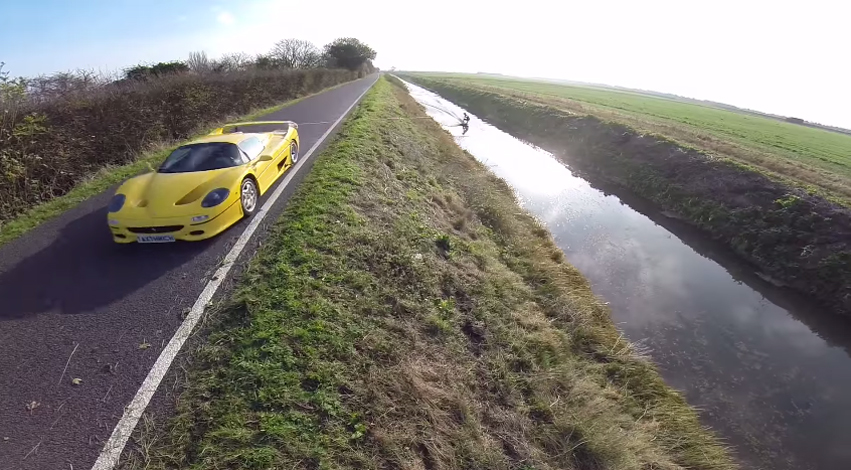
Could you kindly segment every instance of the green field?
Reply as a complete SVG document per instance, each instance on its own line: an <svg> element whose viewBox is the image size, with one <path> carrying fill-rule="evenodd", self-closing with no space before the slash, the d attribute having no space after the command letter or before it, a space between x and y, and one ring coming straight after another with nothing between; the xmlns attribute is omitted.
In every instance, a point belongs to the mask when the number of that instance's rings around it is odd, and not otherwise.
<svg viewBox="0 0 851 470"><path fill-rule="evenodd" d="M640 130L659 134L688 145L720 155L734 158L793 179L808 185L814 185L847 198L851 195L851 136L789 123L769 118L726 110L710 106L630 92L591 87L573 86L528 80L487 76L451 74L422 74L448 81L492 89L575 112L596 115L606 119L623 123Z"/></svg>

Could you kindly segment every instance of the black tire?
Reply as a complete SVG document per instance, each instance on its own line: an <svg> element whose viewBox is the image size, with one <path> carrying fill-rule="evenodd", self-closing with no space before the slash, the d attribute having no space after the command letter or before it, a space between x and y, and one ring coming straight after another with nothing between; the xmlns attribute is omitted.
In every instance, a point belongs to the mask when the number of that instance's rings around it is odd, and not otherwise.
<svg viewBox="0 0 851 470"><path fill-rule="evenodd" d="M259 204L259 191L256 182L251 178L245 178L240 185L240 200L242 207L244 217L249 217L256 211Z"/></svg>

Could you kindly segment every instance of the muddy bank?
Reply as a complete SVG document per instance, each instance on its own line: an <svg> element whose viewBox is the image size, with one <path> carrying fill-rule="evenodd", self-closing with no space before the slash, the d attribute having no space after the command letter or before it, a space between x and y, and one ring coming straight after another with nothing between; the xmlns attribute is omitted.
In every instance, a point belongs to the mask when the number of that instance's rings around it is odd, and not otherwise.
<svg viewBox="0 0 851 470"><path fill-rule="evenodd" d="M659 136L642 135L623 125L604 121L592 116L581 116L488 92L457 86L434 80L408 76L407 78L444 96L507 132L547 149L574 168L592 177L622 186L653 201L667 214L691 223L730 247L739 256L759 268L765 278L810 296L834 313L851 317L851 211L805 191L782 184L744 166L680 146Z"/></svg>

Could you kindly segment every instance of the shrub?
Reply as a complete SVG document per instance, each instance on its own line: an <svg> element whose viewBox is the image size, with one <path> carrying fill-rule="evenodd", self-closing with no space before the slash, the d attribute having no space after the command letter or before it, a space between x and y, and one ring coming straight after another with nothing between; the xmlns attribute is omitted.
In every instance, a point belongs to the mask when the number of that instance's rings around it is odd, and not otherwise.
<svg viewBox="0 0 851 470"><path fill-rule="evenodd" d="M362 69L366 67L372 68L372 61L376 56L376 52L357 38L339 38L331 42L324 46L324 54L326 63L330 66L345 68L353 71Z"/></svg>
<svg viewBox="0 0 851 470"><path fill-rule="evenodd" d="M186 63L179 61L172 61L170 62L162 62L152 65L138 65L125 70L125 78L132 80L144 80L182 73L189 71L189 67Z"/></svg>

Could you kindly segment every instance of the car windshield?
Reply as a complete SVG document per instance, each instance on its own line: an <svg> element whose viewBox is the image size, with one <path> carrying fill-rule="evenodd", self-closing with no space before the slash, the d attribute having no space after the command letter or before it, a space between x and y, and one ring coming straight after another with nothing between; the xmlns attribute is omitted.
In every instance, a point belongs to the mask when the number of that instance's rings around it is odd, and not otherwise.
<svg viewBox="0 0 851 470"><path fill-rule="evenodd" d="M234 167L246 163L237 145L225 142L208 142L181 146L173 151L157 170L161 173L176 173L206 171Z"/></svg>

